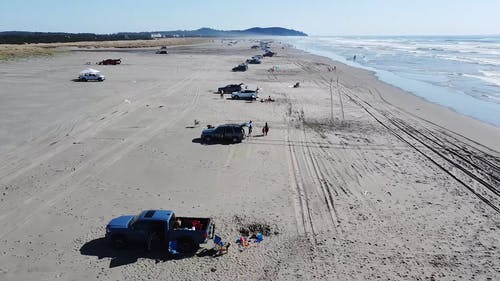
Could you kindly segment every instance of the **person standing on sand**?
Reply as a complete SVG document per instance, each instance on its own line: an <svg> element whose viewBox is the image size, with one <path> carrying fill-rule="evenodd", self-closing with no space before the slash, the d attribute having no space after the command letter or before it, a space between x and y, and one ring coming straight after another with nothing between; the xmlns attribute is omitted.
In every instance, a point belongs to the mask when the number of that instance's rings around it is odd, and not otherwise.
<svg viewBox="0 0 500 281"><path fill-rule="evenodd" d="M253 126L252 120L250 120L247 125L249 129L248 136L250 136L252 132Z"/></svg>
<svg viewBox="0 0 500 281"><path fill-rule="evenodd" d="M263 133L266 137L267 136L269 129L268 123L266 122L264 127L263 129Z"/></svg>

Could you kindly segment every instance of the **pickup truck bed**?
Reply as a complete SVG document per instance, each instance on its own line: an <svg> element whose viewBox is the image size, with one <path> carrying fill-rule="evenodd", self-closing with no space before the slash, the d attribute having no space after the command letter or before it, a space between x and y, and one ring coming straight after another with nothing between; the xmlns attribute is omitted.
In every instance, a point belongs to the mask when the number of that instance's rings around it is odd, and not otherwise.
<svg viewBox="0 0 500 281"><path fill-rule="evenodd" d="M176 217L176 221L180 219L181 225L179 226L174 226L169 233L168 241L178 241L179 248L188 248L187 250L192 247L198 248L200 243L205 243L208 237L210 230L208 229L211 225L210 223L210 219L206 218L180 217Z"/></svg>

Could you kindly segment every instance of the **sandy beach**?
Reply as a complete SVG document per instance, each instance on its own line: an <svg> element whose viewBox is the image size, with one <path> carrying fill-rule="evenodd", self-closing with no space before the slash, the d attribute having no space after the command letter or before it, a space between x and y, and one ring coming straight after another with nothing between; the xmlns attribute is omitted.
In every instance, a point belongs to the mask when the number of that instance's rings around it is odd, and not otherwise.
<svg viewBox="0 0 500 281"><path fill-rule="evenodd" d="M75 49L49 57L25 59L0 63L0 269L1 280L500 280L500 129L461 115L378 81L371 73L303 52L276 41L271 44L278 56L263 59L262 65L250 65L248 72L230 72L231 68L262 51L249 48L258 41L244 39L233 45L221 40L188 46L171 46L168 55L155 55L156 48L116 49ZM226 241L234 242L240 234L239 230L254 225L266 226L270 231L261 243L243 249L233 242L228 254L217 258L197 256L166 256L164 251L114 250L104 238L106 224L115 217L149 209L170 209L181 215L214 218L217 233ZM201 131L207 124L242 123L251 120L256 125L252 136L237 144L203 144L199 142ZM243 101L220 97L216 88L233 83L245 83L250 88L260 87L263 99L271 95L275 102ZM85 83L72 81L87 65L108 58L122 58L122 64L114 66L89 65L107 76L105 82ZM270 127L269 135L263 137L260 132L266 121ZM340 94L345 116L342 121ZM213 242L201 246L211 249ZM299 89L291 86L300 81Z"/></svg>

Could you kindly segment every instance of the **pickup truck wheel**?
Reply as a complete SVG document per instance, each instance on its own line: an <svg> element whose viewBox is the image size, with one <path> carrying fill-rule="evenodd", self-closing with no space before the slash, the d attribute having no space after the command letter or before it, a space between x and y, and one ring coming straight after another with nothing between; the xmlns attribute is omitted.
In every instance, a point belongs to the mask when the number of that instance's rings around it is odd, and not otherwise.
<svg viewBox="0 0 500 281"><path fill-rule="evenodd" d="M86 78L82 78L81 81L86 82L87 82L87 79Z"/></svg>
<svg viewBox="0 0 500 281"><path fill-rule="evenodd" d="M235 143L239 142L239 138L235 137L233 137L232 142Z"/></svg>
<svg viewBox="0 0 500 281"><path fill-rule="evenodd" d="M207 142L207 144L211 142L211 137L205 137L204 140L206 144Z"/></svg>
<svg viewBox="0 0 500 281"><path fill-rule="evenodd" d="M180 239L178 242L178 248L179 252L184 253L192 253L197 251L199 247L199 244L193 241L192 239L188 238L183 238L185 239Z"/></svg>
<svg viewBox="0 0 500 281"><path fill-rule="evenodd" d="M124 236L120 235L115 235L111 237L111 241L114 248L120 249L125 248L127 244L127 240Z"/></svg>

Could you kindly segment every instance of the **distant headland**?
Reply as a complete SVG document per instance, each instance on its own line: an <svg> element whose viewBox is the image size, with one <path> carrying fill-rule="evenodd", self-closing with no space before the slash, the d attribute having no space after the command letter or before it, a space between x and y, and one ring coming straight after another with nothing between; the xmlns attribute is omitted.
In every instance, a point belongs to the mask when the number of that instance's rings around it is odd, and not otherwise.
<svg viewBox="0 0 500 281"><path fill-rule="evenodd" d="M93 41L137 40L144 40L162 38L189 37L227 37L250 36L308 36L303 32L291 29L280 27L254 27L243 30L218 30L210 28L202 28L195 30L156 31L150 32L122 32L110 34L80 33L46 32L10 31L0 32L0 44L15 44L38 43L59 43L70 42Z"/></svg>

